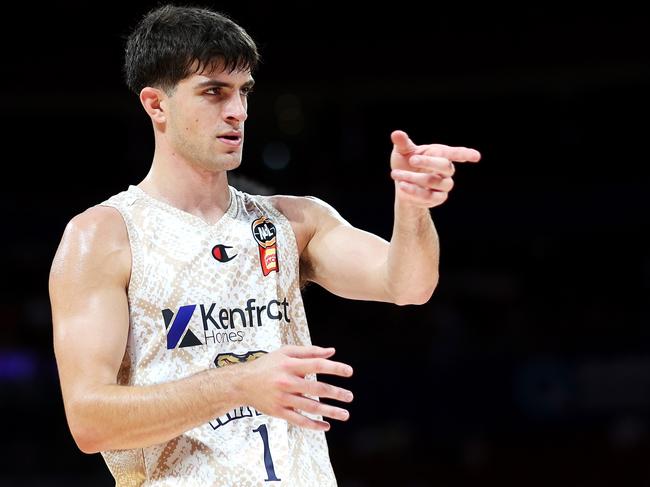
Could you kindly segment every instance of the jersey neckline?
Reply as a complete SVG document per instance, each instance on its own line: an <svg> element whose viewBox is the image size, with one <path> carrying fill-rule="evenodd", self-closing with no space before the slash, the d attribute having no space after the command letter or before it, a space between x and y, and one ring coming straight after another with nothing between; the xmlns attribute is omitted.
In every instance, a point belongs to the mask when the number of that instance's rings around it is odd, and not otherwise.
<svg viewBox="0 0 650 487"><path fill-rule="evenodd" d="M136 185L129 185L127 190L137 193L156 206L162 209L172 213L186 220L191 221L204 227L214 228L220 226L226 217L232 218L236 212L235 195L234 187L228 185L230 198L228 206L224 214L214 223L209 223L202 218L172 205L151 195Z"/></svg>

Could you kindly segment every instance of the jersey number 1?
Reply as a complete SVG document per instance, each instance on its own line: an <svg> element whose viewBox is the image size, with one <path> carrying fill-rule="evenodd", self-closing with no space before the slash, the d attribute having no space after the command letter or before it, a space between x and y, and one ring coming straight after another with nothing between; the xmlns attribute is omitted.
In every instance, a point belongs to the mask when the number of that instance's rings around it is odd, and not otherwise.
<svg viewBox="0 0 650 487"><path fill-rule="evenodd" d="M264 446L264 460L267 476L268 478L264 481L280 481L281 479L277 478L276 474L275 474L273 461L270 450L268 436L267 425L262 423L258 428L253 430L253 432L258 432L262 439Z"/></svg>

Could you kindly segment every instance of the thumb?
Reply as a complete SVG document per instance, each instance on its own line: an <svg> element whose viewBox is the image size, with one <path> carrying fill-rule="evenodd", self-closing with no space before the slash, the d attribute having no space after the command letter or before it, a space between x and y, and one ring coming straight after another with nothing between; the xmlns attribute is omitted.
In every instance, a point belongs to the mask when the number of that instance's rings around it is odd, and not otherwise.
<svg viewBox="0 0 650 487"><path fill-rule="evenodd" d="M405 132L398 130L392 132L391 139L394 145L394 150L399 153L404 155L410 153L417 147L411 140Z"/></svg>

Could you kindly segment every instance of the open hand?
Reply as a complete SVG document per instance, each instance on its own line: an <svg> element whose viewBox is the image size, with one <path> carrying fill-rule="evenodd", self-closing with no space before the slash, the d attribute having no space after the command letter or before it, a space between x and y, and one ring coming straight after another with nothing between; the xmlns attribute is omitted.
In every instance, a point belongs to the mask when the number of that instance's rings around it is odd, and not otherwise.
<svg viewBox="0 0 650 487"><path fill-rule="evenodd" d="M317 397L329 398L349 403L353 397L350 391L304 377L316 374L326 374L347 377L352 376L352 369L349 365L328 359L335 353L334 348L325 348L314 346L285 345L279 349L239 366L248 368L246 375L244 399L245 403L254 407L262 413L285 419L289 422L302 427L319 430L329 430L329 422L308 417L305 413L346 421L350 413L345 409L320 402Z"/></svg>

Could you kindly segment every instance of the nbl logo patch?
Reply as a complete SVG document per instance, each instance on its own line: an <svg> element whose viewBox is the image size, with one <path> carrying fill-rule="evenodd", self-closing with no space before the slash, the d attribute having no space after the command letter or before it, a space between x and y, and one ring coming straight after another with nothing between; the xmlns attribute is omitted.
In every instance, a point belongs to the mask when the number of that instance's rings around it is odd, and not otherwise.
<svg viewBox="0 0 650 487"><path fill-rule="evenodd" d="M268 276L273 271L278 272L279 265L277 255L277 237L276 228L272 222L265 215L252 223L252 232L255 239L258 244L261 268L264 276Z"/></svg>

